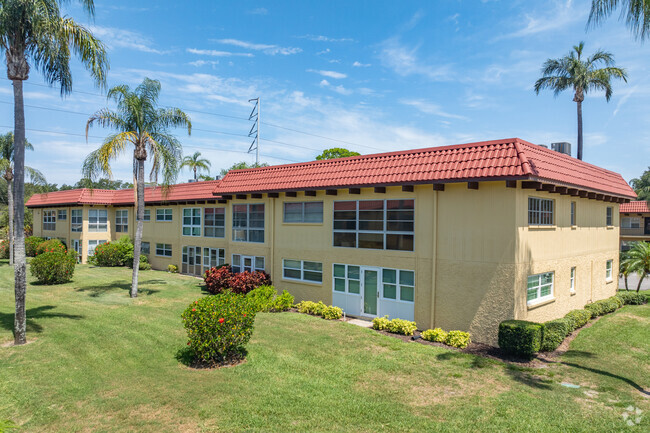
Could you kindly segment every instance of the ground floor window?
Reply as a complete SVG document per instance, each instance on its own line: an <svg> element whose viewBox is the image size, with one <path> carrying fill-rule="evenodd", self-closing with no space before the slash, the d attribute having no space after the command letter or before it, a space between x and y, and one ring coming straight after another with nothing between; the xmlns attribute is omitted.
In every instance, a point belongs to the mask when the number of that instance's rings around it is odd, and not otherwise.
<svg viewBox="0 0 650 433"><path fill-rule="evenodd" d="M359 295L361 286L361 279L360 266L340 264L333 264L333 278L334 276L333 291L338 292Z"/></svg>
<svg viewBox="0 0 650 433"><path fill-rule="evenodd" d="M214 267L220 266L225 264L225 249L221 248L203 248L203 261L204 271Z"/></svg>
<svg viewBox="0 0 650 433"><path fill-rule="evenodd" d="M141 242L141 254L149 255L150 253L150 243L148 242Z"/></svg>
<svg viewBox="0 0 650 433"><path fill-rule="evenodd" d="M572 267L570 273L570 289L571 293L575 293L575 285L576 271L576 267Z"/></svg>
<svg viewBox="0 0 650 433"><path fill-rule="evenodd" d="M94 255L95 249L98 245L103 244L107 242L106 240L89 240L88 243L88 256L90 257Z"/></svg>
<svg viewBox="0 0 650 433"><path fill-rule="evenodd" d="M382 279L383 285L382 296L386 299L410 302L414 302L414 271L406 270L386 269L382 269Z"/></svg>
<svg viewBox="0 0 650 433"><path fill-rule="evenodd" d="M318 262L288 259L283 259L283 278L311 282L322 283L322 263Z"/></svg>
<svg viewBox="0 0 650 433"><path fill-rule="evenodd" d="M533 304L548 299L552 298L553 294L554 276L554 272L548 272L529 276L528 275L527 284L527 304Z"/></svg>
<svg viewBox="0 0 650 433"><path fill-rule="evenodd" d="M607 260L606 265L606 280L611 282L612 278L613 260Z"/></svg>
<svg viewBox="0 0 650 433"><path fill-rule="evenodd" d="M231 266L234 273L244 272L265 271L265 258L262 256L248 256L236 254L233 254Z"/></svg>
<svg viewBox="0 0 650 433"><path fill-rule="evenodd" d="M158 243L156 245L156 256L169 257L173 256L172 255L172 245L170 244Z"/></svg>

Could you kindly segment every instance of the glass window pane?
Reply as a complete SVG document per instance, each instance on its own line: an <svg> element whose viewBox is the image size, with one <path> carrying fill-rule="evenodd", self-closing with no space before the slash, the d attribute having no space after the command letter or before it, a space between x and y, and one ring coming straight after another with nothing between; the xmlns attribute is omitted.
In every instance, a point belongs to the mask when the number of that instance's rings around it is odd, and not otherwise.
<svg viewBox="0 0 650 433"><path fill-rule="evenodd" d="M306 202L304 208L304 221L311 223L323 223L323 202Z"/></svg>
<svg viewBox="0 0 650 433"><path fill-rule="evenodd" d="M383 282L386 283L392 284L396 284L397 280L396 276L397 272L396 270L390 269L383 269Z"/></svg>
<svg viewBox="0 0 650 433"><path fill-rule="evenodd" d="M354 294L359 294L360 292L360 281L353 280L349 280L348 285L348 292Z"/></svg>
<svg viewBox="0 0 650 433"><path fill-rule="evenodd" d="M255 258L255 268L258 269L263 270L265 267L265 261L264 257L258 256L256 257Z"/></svg>
<svg viewBox="0 0 650 433"><path fill-rule="evenodd" d="M334 264L334 276L337 277L341 277L345 278L345 265Z"/></svg>
<svg viewBox="0 0 650 433"><path fill-rule="evenodd" d="M383 238L384 234L366 233L359 233L359 248L382 249L384 248Z"/></svg>
<svg viewBox="0 0 650 433"><path fill-rule="evenodd" d="M304 280L318 282L322 282L322 274L321 272L309 271L305 270L304 273Z"/></svg>
<svg viewBox="0 0 650 433"><path fill-rule="evenodd" d="M383 287L383 297L389 299L396 299L397 287L396 285L390 284L384 284Z"/></svg>
<svg viewBox="0 0 650 433"><path fill-rule="evenodd" d="M401 286L400 289L400 300L405 301L413 302L414 300L414 289L413 287Z"/></svg>
<svg viewBox="0 0 650 433"><path fill-rule="evenodd" d="M303 206L302 208L302 203L284 203L284 222L302 222L303 219L302 214Z"/></svg>
<svg viewBox="0 0 650 433"><path fill-rule="evenodd" d="M358 266L348 266L348 278L350 279L359 280L360 278L360 267Z"/></svg>
<svg viewBox="0 0 650 433"><path fill-rule="evenodd" d="M340 278L335 278L334 281L334 290L340 292L345 292L345 280Z"/></svg>
<svg viewBox="0 0 650 433"><path fill-rule="evenodd" d="M345 247L356 247L356 233L347 233L335 232L333 238L334 246Z"/></svg>
<svg viewBox="0 0 650 433"><path fill-rule="evenodd" d="M301 269L301 263L299 260L295 260L285 259L284 262L284 267L287 268L297 269Z"/></svg>
<svg viewBox="0 0 650 433"><path fill-rule="evenodd" d="M287 278L297 279L301 279L301 272L300 270L296 270L284 268L284 277Z"/></svg>
<svg viewBox="0 0 650 433"><path fill-rule="evenodd" d="M386 234L386 249L392 250L409 251L414 251L414 235L396 234Z"/></svg>
<svg viewBox="0 0 650 433"><path fill-rule="evenodd" d="M400 285L405 285L414 286L414 272L412 271L407 271L403 270L399 272Z"/></svg>
<svg viewBox="0 0 650 433"><path fill-rule="evenodd" d="M322 272L322 263L316 262L303 261L303 265L305 270Z"/></svg>

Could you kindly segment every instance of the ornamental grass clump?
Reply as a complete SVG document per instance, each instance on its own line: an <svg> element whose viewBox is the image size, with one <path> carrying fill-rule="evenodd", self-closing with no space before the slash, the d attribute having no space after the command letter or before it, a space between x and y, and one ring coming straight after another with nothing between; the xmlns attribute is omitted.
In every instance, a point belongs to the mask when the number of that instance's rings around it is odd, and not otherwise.
<svg viewBox="0 0 650 433"><path fill-rule="evenodd" d="M30 269L31 273L40 283L49 285L65 283L71 281L75 268L77 255L75 251L67 251L63 245L59 245L47 250L33 258L30 263Z"/></svg>
<svg viewBox="0 0 650 433"><path fill-rule="evenodd" d="M244 359L246 354L245 346L251 338L256 311L254 305L246 296L229 292L221 294L202 298L189 305L181 315L188 337L188 345L195 362L202 366L215 366L232 364Z"/></svg>

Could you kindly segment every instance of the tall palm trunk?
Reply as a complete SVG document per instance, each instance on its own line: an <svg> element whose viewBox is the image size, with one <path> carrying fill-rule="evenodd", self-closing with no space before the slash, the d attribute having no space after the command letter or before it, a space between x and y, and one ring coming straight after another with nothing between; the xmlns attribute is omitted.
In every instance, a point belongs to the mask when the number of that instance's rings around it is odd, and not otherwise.
<svg viewBox="0 0 650 433"><path fill-rule="evenodd" d="M624 274L624 279L625 287L626 291L629 291L628 284L628 274Z"/></svg>
<svg viewBox="0 0 650 433"><path fill-rule="evenodd" d="M578 139L577 158L582 161L583 157L583 132L582 105L582 101L578 100L577 103L577 108L578 130Z"/></svg>
<svg viewBox="0 0 650 433"><path fill-rule="evenodd" d="M143 229L143 219L145 203L144 194L144 159L137 158L137 190L136 227L134 243L134 255L133 266L132 283L130 295L133 298L137 297L138 291L138 278Z"/></svg>
<svg viewBox="0 0 650 433"><path fill-rule="evenodd" d="M643 272L640 277L639 280L636 290L637 294L640 290L640 286L641 288L642 283L645 278L647 274L644 272Z"/></svg>
<svg viewBox="0 0 650 433"><path fill-rule="evenodd" d="M12 267L14 264L14 246L15 242L14 235L14 196L13 198L14 193L13 189L14 187L14 183L11 175L11 178L7 180L8 184L8 227L9 249L9 263Z"/></svg>
<svg viewBox="0 0 650 433"><path fill-rule="evenodd" d="M14 214L14 226L20 228L24 227L24 165L25 143L25 123L23 93L23 81L19 79L13 79L14 101ZM14 246L15 294L16 309L14 327L14 341L16 345L26 344L26 309L25 305L26 291L26 263L24 230L20 229L14 232L15 242Z"/></svg>
<svg viewBox="0 0 650 433"><path fill-rule="evenodd" d="M193 170L194 172L194 180L197 181L197 167L195 166Z"/></svg>

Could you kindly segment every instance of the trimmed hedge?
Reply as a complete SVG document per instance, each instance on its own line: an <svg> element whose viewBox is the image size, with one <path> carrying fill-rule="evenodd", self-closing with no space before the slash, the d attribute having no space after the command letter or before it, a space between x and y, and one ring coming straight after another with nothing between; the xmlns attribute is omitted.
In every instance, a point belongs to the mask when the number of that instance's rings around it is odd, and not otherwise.
<svg viewBox="0 0 650 433"><path fill-rule="evenodd" d="M540 350L547 352L555 350L564 340L570 331L569 319L564 318L549 321L544 323L542 335L542 340Z"/></svg>
<svg viewBox="0 0 650 433"><path fill-rule="evenodd" d="M621 300L615 296L607 299L597 301L590 304L585 305L585 309L591 312L592 318L594 318L614 311L619 308Z"/></svg>
<svg viewBox="0 0 650 433"><path fill-rule="evenodd" d="M646 298L643 294L634 292L621 291L616 294L615 297L621 300L624 305L641 305L646 303Z"/></svg>
<svg viewBox="0 0 650 433"><path fill-rule="evenodd" d="M540 350L542 340L543 328L542 324L527 321L517 320L507 320L500 323L498 334L498 346L507 353L524 357L532 357L532 355Z"/></svg>
<svg viewBox="0 0 650 433"><path fill-rule="evenodd" d="M564 317L567 321L569 328L569 333L587 324L591 318L591 312L587 310L581 309L583 310L573 310L566 314Z"/></svg>
<svg viewBox="0 0 650 433"><path fill-rule="evenodd" d="M300 313L304 313L312 315L319 316L327 320L336 320L341 318L343 314L343 310L341 308L332 306L328 306L321 301L317 303L310 301L302 301L295 306Z"/></svg>

